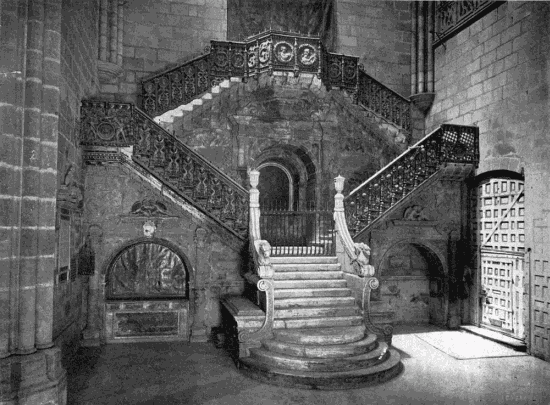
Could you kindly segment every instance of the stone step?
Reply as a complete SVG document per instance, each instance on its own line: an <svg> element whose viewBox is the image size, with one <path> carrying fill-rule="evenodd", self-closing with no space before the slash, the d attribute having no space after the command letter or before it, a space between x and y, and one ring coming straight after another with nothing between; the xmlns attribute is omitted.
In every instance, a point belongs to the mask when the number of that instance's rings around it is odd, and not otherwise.
<svg viewBox="0 0 550 405"><path fill-rule="evenodd" d="M353 316L331 317L320 317L281 319L274 319L274 329L284 329L288 328L292 329L301 328L336 327L357 326L363 323L363 317L358 315Z"/></svg>
<svg viewBox="0 0 550 405"><path fill-rule="evenodd" d="M261 344L265 349L272 352L291 356L295 356L307 358L339 358L349 356L354 356L364 354L374 350L377 346L377 336L373 334L369 334L361 339L356 341L343 344L324 345L314 344L301 344L275 340L275 339L266 340Z"/></svg>
<svg viewBox="0 0 550 405"><path fill-rule="evenodd" d="M366 328L363 324L358 326L348 327L317 328L309 329L292 329L274 330L274 339L280 342L284 342L305 345L311 345L315 344L320 345L331 345L351 343L365 338Z"/></svg>
<svg viewBox="0 0 550 405"><path fill-rule="evenodd" d="M341 297L350 296L351 292L349 288L344 288L341 287L337 288L313 288L291 289L275 289L274 294L275 299L284 298L306 298L317 297L315 298L324 297Z"/></svg>
<svg viewBox="0 0 550 405"><path fill-rule="evenodd" d="M293 263L277 264L272 261L273 267L276 273L283 272L311 271L316 271L320 272L325 271L340 271L341 267L339 263Z"/></svg>
<svg viewBox="0 0 550 405"><path fill-rule="evenodd" d="M274 280L327 280L331 279L334 280L343 278L343 271L302 271L284 272L280 272L276 271L274 275Z"/></svg>
<svg viewBox="0 0 550 405"><path fill-rule="evenodd" d="M293 370L300 370L314 372L347 371L373 366L383 361L389 357L388 346L384 343L380 343L378 347L368 353L338 358L312 358L293 356L272 352L263 348L256 348L250 349L250 357L258 360L265 364L278 368Z"/></svg>
<svg viewBox="0 0 550 405"><path fill-rule="evenodd" d="M302 308L280 309L276 309L274 315L275 319L301 318L312 317L336 317L358 315L360 314L359 309L355 305L345 307L341 306L331 307L310 307Z"/></svg>
<svg viewBox="0 0 550 405"><path fill-rule="evenodd" d="M275 309L290 308L299 308L317 306L317 307L330 306L350 306L355 305L355 299L350 296L346 296L342 297L319 297L297 298L283 298L274 300Z"/></svg>
<svg viewBox="0 0 550 405"><path fill-rule="evenodd" d="M317 279L312 279L310 280L274 280L274 285L275 289L293 289L316 288L347 288L347 283L345 279L331 279L327 280Z"/></svg>
<svg viewBox="0 0 550 405"><path fill-rule="evenodd" d="M271 257L270 260L273 265L280 264L331 264L338 263L337 257L333 256L282 256L280 257Z"/></svg>
<svg viewBox="0 0 550 405"><path fill-rule="evenodd" d="M329 390L357 388L381 383L389 380L399 375L403 369L399 353L393 349L389 349L389 357L384 361L373 366L354 370L341 371L315 372L300 370L293 370L283 369L271 366L251 357L240 359L240 371L248 377L265 383L295 388Z"/></svg>

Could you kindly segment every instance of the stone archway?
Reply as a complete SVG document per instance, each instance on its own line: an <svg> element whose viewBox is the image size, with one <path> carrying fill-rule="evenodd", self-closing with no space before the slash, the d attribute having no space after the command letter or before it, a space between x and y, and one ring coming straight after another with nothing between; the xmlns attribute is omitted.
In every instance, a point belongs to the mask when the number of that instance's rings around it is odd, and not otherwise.
<svg viewBox="0 0 550 405"><path fill-rule="evenodd" d="M414 241L400 241L391 246L383 256L378 267L381 284L378 298L387 311L394 312L394 323L428 323L445 326L447 318L448 290L443 262L435 252L424 244Z"/></svg>

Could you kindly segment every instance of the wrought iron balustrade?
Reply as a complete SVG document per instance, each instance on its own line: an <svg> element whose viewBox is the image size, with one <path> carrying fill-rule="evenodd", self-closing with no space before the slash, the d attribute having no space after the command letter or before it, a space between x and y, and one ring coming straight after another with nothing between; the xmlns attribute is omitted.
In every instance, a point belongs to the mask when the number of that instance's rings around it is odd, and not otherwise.
<svg viewBox="0 0 550 405"><path fill-rule="evenodd" d="M157 74L142 81L141 86L141 104L144 111L152 117L158 116L183 104L188 103L225 79L238 76L244 80L264 72L291 72L296 75L303 73L316 74L327 88L337 87L358 95L357 101L386 119L410 131L410 101L396 93L371 77L362 70L357 57L328 52L319 37L290 33L268 31L249 38L244 42L228 41L212 41L205 54L181 65Z"/></svg>
<svg viewBox="0 0 550 405"><path fill-rule="evenodd" d="M83 101L81 109L81 145L86 146L133 147L132 160L152 174L179 195L232 230L242 238L248 233L248 192L241 186L201 156L189 148L158 125L145 113L132 104L94 101Z"/></svg>
<svg viewBox="0 0 550 405"><path fill-rule="evenodd" d="M444 124L421 140L355 189L344 199L345 205L346 220L350 233L356 234L362 231L389 209L438 171L442 163L460 163L477 165L479 161L478 128L474 127Z"/></svg>
<svg viewBox="0 0 550 405"><path fill-rule="evenodd" d="M291 211L280 205L270 206L264 202L261 209L260 222L261 236L271 244L271 256L331 256L335 254L333 209L326 207L317 209L312 205L301 210Z"/></svg>

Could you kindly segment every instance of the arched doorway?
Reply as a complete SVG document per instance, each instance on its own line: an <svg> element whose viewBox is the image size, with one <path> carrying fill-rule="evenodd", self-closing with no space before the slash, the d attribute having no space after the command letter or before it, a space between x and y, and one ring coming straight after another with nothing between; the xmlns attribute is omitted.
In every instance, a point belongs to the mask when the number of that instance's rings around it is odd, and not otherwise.
<svg viewBox="0 0 550 405"><path fill-rule="evenodd" d="M256 168L260 173L260 180L258 187L261 196L260 205L262 208L282 210L293 210L294 204L294 194L295 182L291 173L286 167L279 163L275 162L267 162Z"/></svg>
<svg viewBox="0 0 550 405"><path fill-rule="evenodd" d="M442 326L446 324L447 313L446 286L443 266L438 256L429 248L421 244L413 242L399 242L393 246L386 252L380 264L380 294L377 296L385 310L393 312L395 323L430 323Z"/></svg>

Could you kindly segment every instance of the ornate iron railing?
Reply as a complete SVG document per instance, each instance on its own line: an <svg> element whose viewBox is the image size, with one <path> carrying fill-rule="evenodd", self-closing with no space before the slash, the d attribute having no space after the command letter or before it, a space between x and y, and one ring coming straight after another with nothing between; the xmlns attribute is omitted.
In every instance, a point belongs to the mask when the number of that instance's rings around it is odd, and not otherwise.
<svg viewBox="0 0 550 405"><path fill-rule="evenodd" d="M271 244L271 256L333 256L335 252L333 211L331 207L316 208L312 205L302 210L291 211L284 207L275 205L271 207L264 203L261 207L260 228L262 236Z"/></svg>
<svg viewBox="0 0 550 405"><path fill-rule="evenodd" d="M463 163L477 165L479 161L478 128L474 127L444 124L414 145L352 191L345 199L345 211L348 228L352 234L358 234L371 224L385 212L404 198L417 187L437 172L443 163Z"/></svg>
<svg viewBox="0 0 550 405"><path fill-rule="evenodd" d="M483 0L463 0L459 1L439 1L436 10L436 37L433 46L437 46L453 35L460 31L480 18L491 10L505 1Z"/></svg>
<svg viewBox="0 0 550 405"><path fill-rule="evenodd" d="M317 75L328 88L337 87L358 95L357 102L410 132L410 101L391 90L365 73L359 63L357 57L331 53L326 50L319 37L290 33L269 31L249 38L245 42L225 41L212 41L205 54L181 65L147 78L141 82L141 104L144 111L152 117L160 115L183 104L188 103L225 79L232 77L249 78L264 72L291 72L295 75L306 73Z"/></svg>
<svg viewBox="0 0 550 405"><path fill-rule="evenodd" d="M133 147L132 159L152 174L180 196L242 237L246 236L248 229L248 192L241 186L201 156L189 148L159 126L145 113L132 104L95 101L83 101L81 109L81 146Z"/></svg>
<svg viewBox="0 0 550 405"><path fill-rule="evenodd" d="M373 111L387 120L402 127L406 131L411 132L410 100L398 94L373 78L360 69L358 75L357 101L364 107Z"/></svg>

